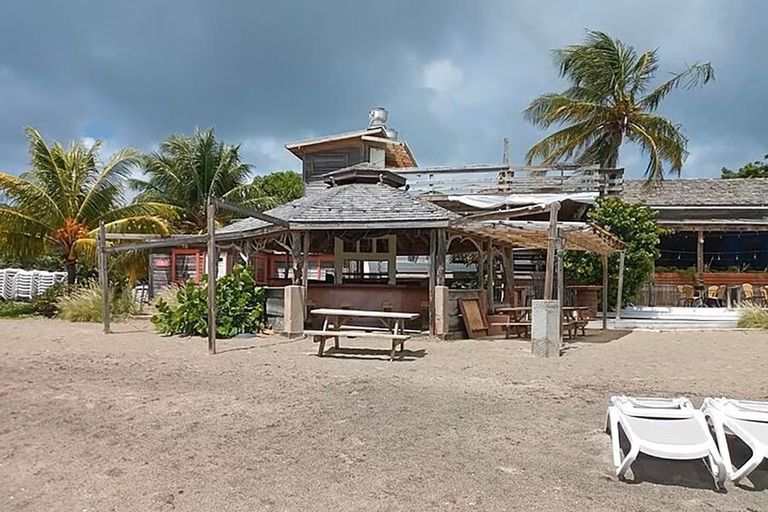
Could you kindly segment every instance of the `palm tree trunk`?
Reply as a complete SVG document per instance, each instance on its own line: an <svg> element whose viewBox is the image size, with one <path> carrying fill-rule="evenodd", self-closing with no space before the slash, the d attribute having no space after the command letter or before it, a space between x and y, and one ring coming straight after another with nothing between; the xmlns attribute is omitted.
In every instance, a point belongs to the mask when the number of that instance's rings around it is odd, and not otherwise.
<svg viewBox="0 0 768 512"><path fill-rule="evenodd" d="M76 261L67 259L66 263L67 281L69 285L74 285L76 278Z"/></svg>

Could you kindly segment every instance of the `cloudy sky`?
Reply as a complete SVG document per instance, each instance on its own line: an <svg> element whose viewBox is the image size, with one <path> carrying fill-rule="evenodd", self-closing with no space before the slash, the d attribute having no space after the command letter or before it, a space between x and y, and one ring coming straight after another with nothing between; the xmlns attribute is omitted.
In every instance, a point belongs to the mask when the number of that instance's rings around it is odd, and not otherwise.
<svg viewBox="0 0 768 512"><path fill-rule="evenodd" d="M89 0L3 1L0 7L0 170L17 174L28 164L22 127L33 124L49 139L61 140L102 138L107 151L126 145L150 151L168 134L213 126L227 142L243 144L245 158L259 173L298 168L298 161L283 148L284 143L308 137L363 128L372 105L390 109L390 123L410 145L421 165L500 162L503 136L511 137L512 161L521 164L525 150L543 134L525 122L520 113L535 96L564 88L550 59L549 50L581 41L585 28L604 30L641 50L660 47L662 72L673 71L696 61L712 61L718 81L699 90L675 92L661 112L684 126L691 154L683 170L683 177L717 176L722 166L737 166L768 153L768 29L768 1L724 1L423 0L283 0L279 1L191 0L140 0L105 2ZM632 177L642 175L646 164L633 148L624 148L621 161Z"/></svg>

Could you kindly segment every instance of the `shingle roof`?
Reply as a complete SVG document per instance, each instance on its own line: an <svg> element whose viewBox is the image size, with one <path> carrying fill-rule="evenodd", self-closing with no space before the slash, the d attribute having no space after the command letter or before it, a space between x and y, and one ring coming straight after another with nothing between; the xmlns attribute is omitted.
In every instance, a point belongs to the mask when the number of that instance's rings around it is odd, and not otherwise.
<svg viewBox="0 0 768 512"><path fill-rule="evenodd" d="M447 222L458 217L457 214L432 203L413 196L407 192L384 184L353 183L334 187L319 191L268 211L266 213L289 222L301 224L355 225L359 224L365 228L376 229L377 223L400 223L405 229L410 224ZM220 232L249 231L267 226L266 222L249 218L234 223L221 229Z"/></svg>
<svg viewBox="0 0 768 512"><path fill-rule="evenodd" d="M751 178L747 179L670 179L647 187L644 180L629 180L624 183L624 190L622 196L627 202L638 202L643 201L650 206L760 206L768 204L768 178Z"/></svg>

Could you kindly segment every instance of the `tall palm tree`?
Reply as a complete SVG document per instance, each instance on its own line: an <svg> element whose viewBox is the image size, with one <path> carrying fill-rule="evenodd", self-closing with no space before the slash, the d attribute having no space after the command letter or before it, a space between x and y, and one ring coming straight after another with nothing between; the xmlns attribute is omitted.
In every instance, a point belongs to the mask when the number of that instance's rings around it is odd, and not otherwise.
<svg viewBox="0 0 768 512"><path fill-rule="evenodd" d="M650 87L658 69L657 49L638 55L633 47L598 31L588 31L583 45L568 46L553 52L553 60L559 67L560 75L571 82L571 87L561 93L546 94L535 99L525 110L525 118L543 129L556 124L564 127L535 144L527 153L528 164L540 159L544 165L571 159L580 164L596 164L609 168L617 166L621 144L626 141L639 145L649 158L645 176L650 180L662 179L665 173L664 164L668 163L670 172L679 173L687 156L687 140L680 130L680 126L665 118L654 114L663 99L672 91L681 86L687 89L714 81L714 69L709 63L696 63L682 71L675 73L666 81L652 89Z"/></svg>
<svg viewBox="0 0 768 512"><path fill-rule="evenodd" d="M251 166L241 161L239 145L229 145L217 140L213 129L203 131L197 131L191 136L173 135L161 144L159 151L145 157L142 162L147 179L130 179L130 187L139 192L133 202L140 203L146 201L163 202L175 207L181 212L175 228L188 233L203 232L206 228L206 205L211 196L259 210L268 209L301 196L301 178L295 173L281 173L255 178L250 182ZM228 212L220 212L218 221L225 222L233 218Z"/></svg>
<svg viewBox="0 0 768 512"><path fill-rule="evenodd" d="M125 204L123 199L124 181L139 160L140 154L134 149L126 148L116 152L103 166L99 158L100 140L88 147L78 140L65 147L56 141L50 146L38 131L28 126L25 130L29 145L31 169L17 176L0 172L0 244L6 253L21 257L37 256L51 250L61 255L65 263L69 283L74 283L76 263L80 256L92 257L99 225L104 220L107 231L114 232L167 234L169 229L165 219L175 216L173 208L160 203Z"/></svg>

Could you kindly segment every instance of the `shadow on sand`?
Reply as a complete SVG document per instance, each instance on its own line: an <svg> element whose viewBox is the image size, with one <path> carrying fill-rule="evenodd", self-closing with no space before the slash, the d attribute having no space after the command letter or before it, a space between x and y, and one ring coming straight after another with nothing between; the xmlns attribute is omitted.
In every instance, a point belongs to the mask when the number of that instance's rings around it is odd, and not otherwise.
<svg viewBox="0 0 768 512"><path fill-rule="evenodd" d="M368 360L380 360L389 361L390 353L390 349L353 348L348 348L344 347L336 348L331 347L325 351L322 357L327 358L349 359ZM424 350L405 350L396 352L394 362L411 362L423 357L428 353Z"/></svg>

